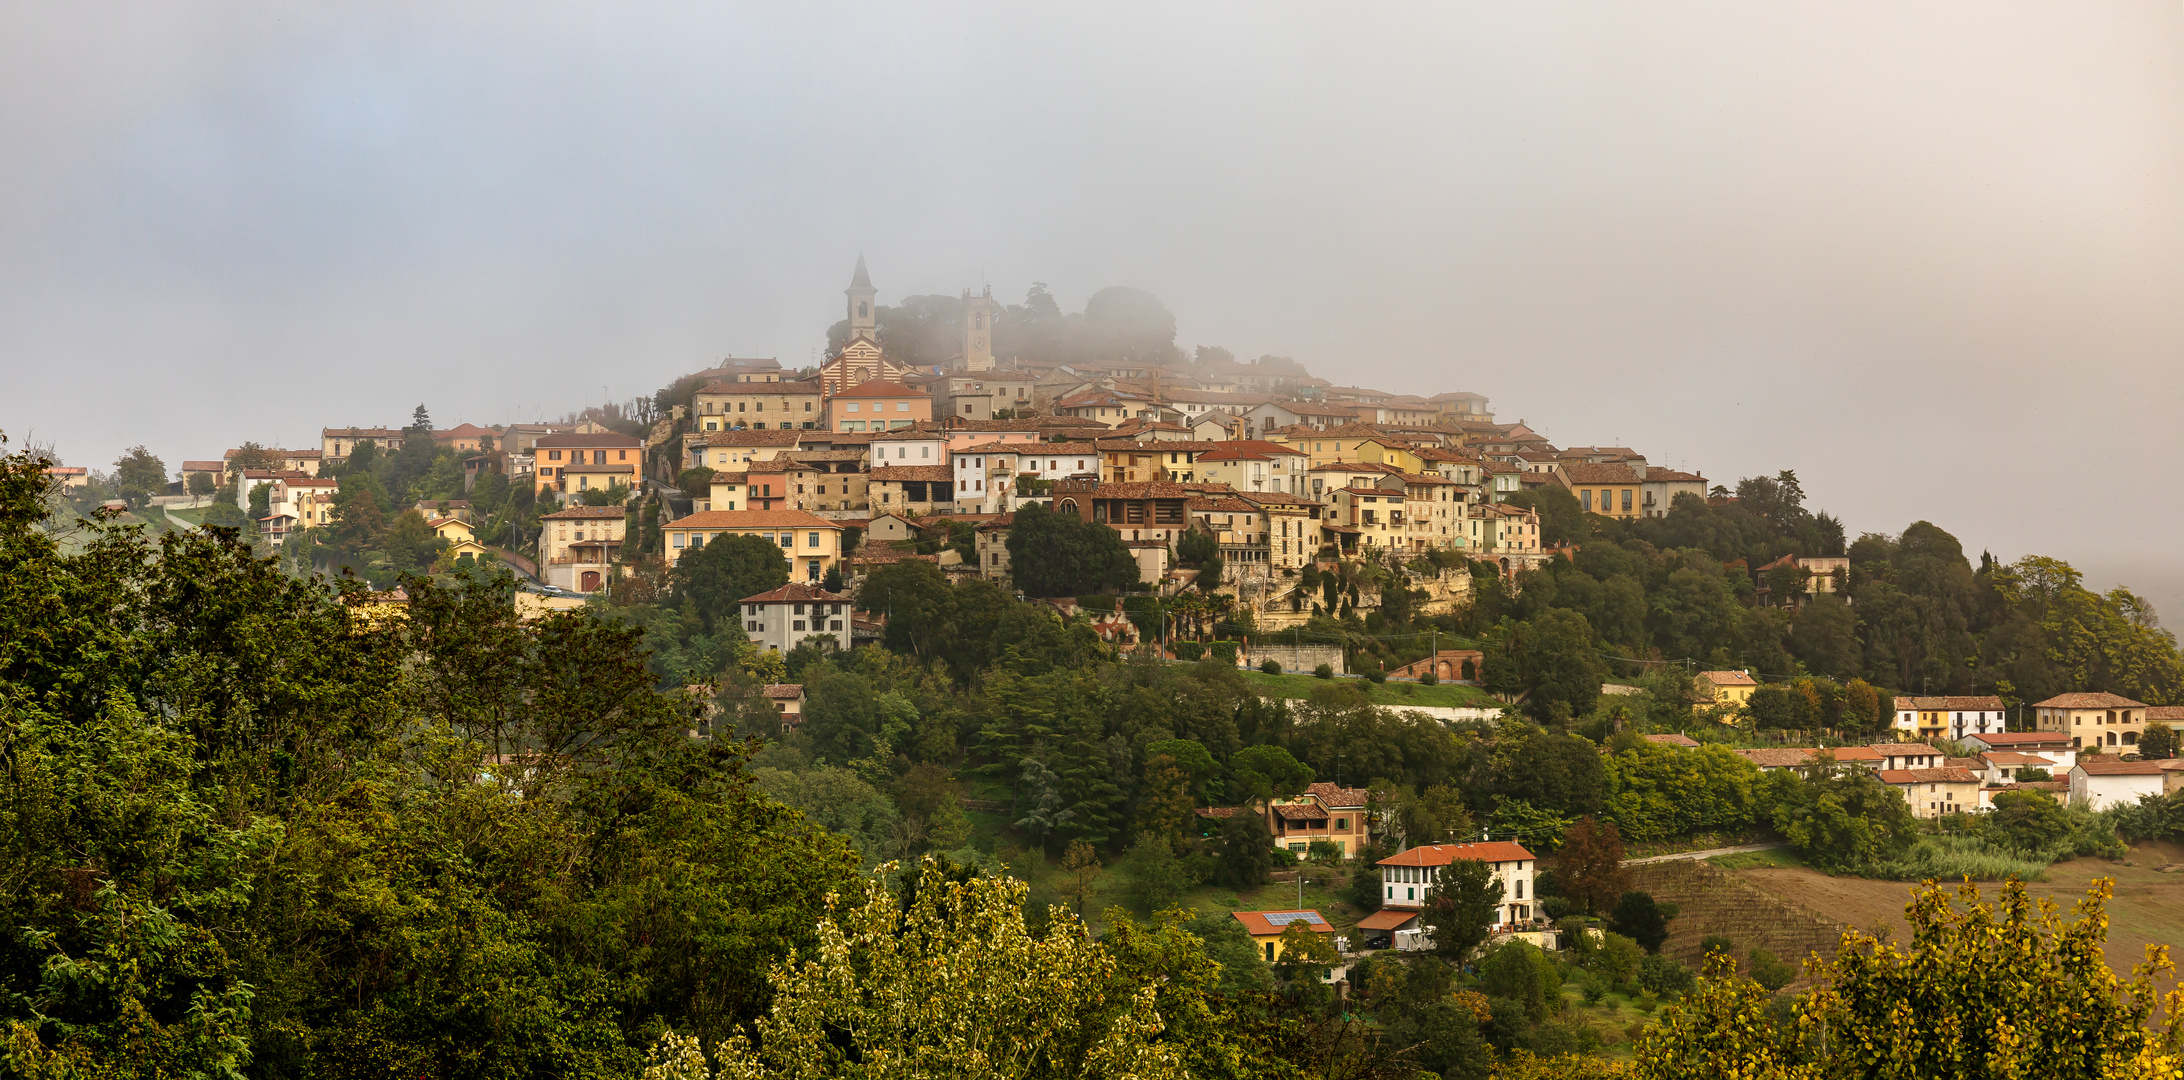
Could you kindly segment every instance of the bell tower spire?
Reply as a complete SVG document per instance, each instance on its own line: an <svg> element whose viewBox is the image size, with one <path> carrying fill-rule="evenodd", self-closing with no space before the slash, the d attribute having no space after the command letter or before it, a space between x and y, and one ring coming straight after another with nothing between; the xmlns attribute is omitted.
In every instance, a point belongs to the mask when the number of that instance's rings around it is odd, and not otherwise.
<svg viewBox="0 0 2184 1080"><path fill-rule="evenodd" d="M877 342L875 303L876 291L869 278L864 257L859 254L851 284L845 291L848 301L848 342L861 339Z"/></svg>

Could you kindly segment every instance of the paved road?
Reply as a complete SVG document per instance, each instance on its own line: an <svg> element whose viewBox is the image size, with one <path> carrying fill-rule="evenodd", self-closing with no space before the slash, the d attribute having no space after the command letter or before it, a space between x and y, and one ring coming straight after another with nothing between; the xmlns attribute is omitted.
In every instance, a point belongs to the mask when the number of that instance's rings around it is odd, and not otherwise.
<svg viewBox="0 0 2184 1080"><path fill-rule="evenodd" d="M1789 846L1785 841L1761 844L1726 847L1636 859L1625 860L1624 865L1636 865L1679 860L1705 859L1717 856L1776 849Z"/></svg>

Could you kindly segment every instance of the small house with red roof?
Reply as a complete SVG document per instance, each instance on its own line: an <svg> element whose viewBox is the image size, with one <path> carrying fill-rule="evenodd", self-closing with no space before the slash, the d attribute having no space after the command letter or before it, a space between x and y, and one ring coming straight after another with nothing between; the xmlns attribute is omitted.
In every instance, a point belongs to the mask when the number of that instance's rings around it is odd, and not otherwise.
<svg viewBox="0 0 2184 1080"><path fill-rule="evenodd" d="M1244 928L1266 963L1277 963L1282 953L1281 937L1291 925L1302 925L1307 929L1332 939L1334 927L1321 913L1313 909L1283 911L1236 911L1231 914Z"/></svg>
<svg viewBox="0 0 2184 1080"><path fill-rule="evenodd" d="M804 583L793 582L773 590L745 598L741 602L745 629L752 642L771 651L788 652L810 638L831 638L844 653L852 647L850 626L850 598Z"/></svg>

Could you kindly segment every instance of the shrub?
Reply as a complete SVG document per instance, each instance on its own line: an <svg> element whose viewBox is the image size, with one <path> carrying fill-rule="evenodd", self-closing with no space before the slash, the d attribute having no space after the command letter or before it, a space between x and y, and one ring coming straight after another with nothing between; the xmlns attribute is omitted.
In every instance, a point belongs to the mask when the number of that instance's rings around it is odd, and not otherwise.
<svg viewBox="0 0 2184 1080"><path fill-rule="evenodd" d="M1205 654L1204 645L1198 641L1175 641L1172 645L1175 656L1179 660L1195 662L1202 659Z"/></svg>
<svg viewBox="0 0 2184 1080"><path fill-rule="evenodd" d="M1278 675L1282 673L1282 667L1279 662L1271 658L1263 661L1260 666L1260 670L1265 673L1271 675Z"/></svg>
<svg viewBox="0 0 2184 1080"><path fill-rule="evenodd" d="M1387 678L1385 670L1375 669L1366 673L1366 678L1370 681L1376 684L1384 684Z"/></svg>
<svg viewBox="0 0 2184 1080"><path fill-rule="evenodd" d="M1795 979L1797 972L1796 967L1777 958L1767 950L1755 947L1748 957L1749 973L1753 979L1770 992L1778 991Z"/></svg>
<svg viewBox="0 0 2184 1080"><path fill-rule="evenodd" d="M1315 678L1322 679L1332 679L1335 673L1331 665L1326 663L1320 663L1314 670L1313 674Z"/></svg>
<svg viewBox="0 0 2184 1080"><path fill-rule="evenodd" d="M1238 661L1239 643L1235 641L1213 641L1208 647L1208 655L1229 665L1234 666Z"/></svg>
<svg viewBox="0 0 2184 1080"><path fill-rule="evenodd" d="M1418 681L1422 684L1427 685L1437 685L1439 681L1437 673L1430 670L1424 673L1420 676Z"/></svg>
<svg viewBox="0 0 2184 1080"><path fill-rule="evenodd" d="M1727 936L1716 934L1703 937L1701 943L1702 957L1717 953L1733 957L1735 949L1733 941Z"/></svg>
<svg viewBox="0 0 2184 1080"><path fill-rule="evenodd" d="M1596 976L1588 974L1583 979L1581 983L1581 990L1584 1001L1590 1004L1597 1005L1604 1000L1608 992L1608 988L1604 981Z"/></svg>
<svg viewBox="0 0 2184 1080"><path fill-rule="evenodd" d="M1639 962L1638 983L1645 992L1664 997L1679 996L1689 991L1695 984L1695 973L1665 956L1648 955Z"/></svg>

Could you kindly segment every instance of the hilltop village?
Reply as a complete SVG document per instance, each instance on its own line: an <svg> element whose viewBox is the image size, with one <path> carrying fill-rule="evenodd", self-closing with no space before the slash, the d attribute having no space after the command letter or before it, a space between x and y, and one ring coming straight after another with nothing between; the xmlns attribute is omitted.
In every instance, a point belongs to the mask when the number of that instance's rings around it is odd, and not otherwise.
<svg viewBox="0 0 2184 1080"><path fill-rule="evenodd" d="M628 808L688 797L725 816L679 836L710 845L755 822L749 847L673 856L727 869L675 898L773 919L748 949L684 943L738 986L796 986L770 963L837 926L834 897L937 875L1049 930L1084 918L1121 951L1150 917L1220 1005L1204 1046L1243 1056L1265 1021L1273 1076L1307 1058L1395 1061L1387 1075L1471 1075L1536 1054L1642 1056L1654 1007L1701 991L1699 970L1751 980L1753 1009L1788 1009L1804 955L1835 949L1867 882L1901 910L1903 880L2032 879L2081 860L2184 839L2184 772L2175 756L2184 674L2174 639L2128 589L2093 592L2065 562L1973 556L1933 522L1851 538L1833 515L1809 509L1793 469L1717 483L1620 446L1560 446L1462 386L1421 397L1331 382L1291 359L1176 347L1173 317L1146 293L1109 288L1067 316L1039 286L1018 306L968 291L884 305L860 258L822 362L730 357L663 380L657 394L540 422L436 426L424 404L400 427L329 416L316 447L238 446L169 468L141 446L104 472L37 460L44 518L21 509L10 539L55 582L82 575L85 610L135 611L164 656L242 650L177 672L247 684L249 738L196 719L213 696L154 677L146 711L187 717L257 791L288 791L296 761L318 760L318 798L347 807L352 753L388 762L388 792L507 791L519 802L467 808L373 793L452 836L513 806L568 817L537 862L588 867ZM603 907L577 912L511 878L491 902L556 931L506 931L541 963L567 939L627 990L608 1058L628 1065L665 1029L755 1022L770 989L637 1005L640 957L684 929L613 930L641 903L558 870L557 887ZM326 749L320 699L390 718L343 750ZM62 666L119 653L81 645Z"/></svg>

